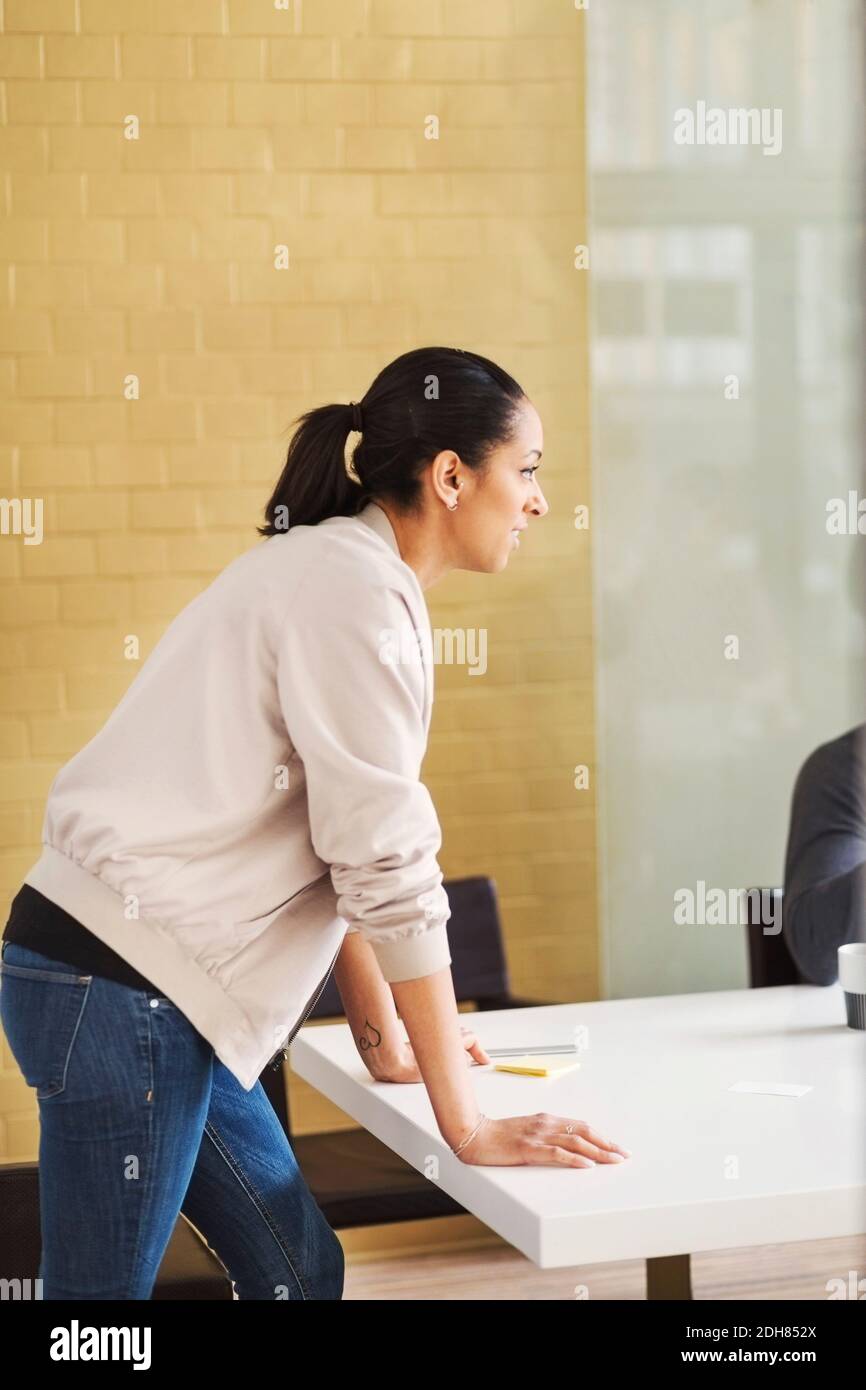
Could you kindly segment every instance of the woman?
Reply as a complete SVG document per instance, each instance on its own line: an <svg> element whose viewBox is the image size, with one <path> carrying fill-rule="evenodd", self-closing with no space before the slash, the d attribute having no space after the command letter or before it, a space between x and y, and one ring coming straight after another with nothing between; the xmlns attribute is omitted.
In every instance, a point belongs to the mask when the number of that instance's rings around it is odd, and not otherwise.
<svg viewBox="0 0 866 1390"><path fill-rule="evenodd" d="M147 1299L180 1210L206 1238L228 1270L240 1299L340 1299L344 1269L341 1245L312 1198L258 1077L299 1028L333 968L359 1054L377 1081L424 1081L442 1136L462 1162L485 1165L548 1164L582 1167L619 1161L626 1152L579 1121L544 1114L493 1119L479 1114L467 1067L490 1060L473 1034L460 1026L451 977L437 815L420 777L432 706L431 634L423 590L452 569L501 572L530 518L548 510L535 476L543 445L540 418L515 381L492 361L460 349L426 348L403 354L379 374L360 403L321 406L302 415L256 546L237 558L173 620L101 731L56 775L48 796L41 854L16 897L3 944L0 1019L14 1055L39 1104L43 1298L50 1299ZM345 449L353 428L361 436L349 459ZM411 1040L403 1043L397 1008Z"/></svg>

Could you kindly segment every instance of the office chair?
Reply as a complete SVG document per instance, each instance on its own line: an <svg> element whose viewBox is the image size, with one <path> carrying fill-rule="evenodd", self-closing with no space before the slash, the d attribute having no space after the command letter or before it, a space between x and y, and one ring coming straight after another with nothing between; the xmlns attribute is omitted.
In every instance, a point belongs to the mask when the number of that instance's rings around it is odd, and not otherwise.
<svg viewBox="0 0 866 1390"><path fill-rule="evenodd" d="M783 899L783 889L777 888L752 888L745 891L746 925L749 959L750 988L757 988L808 982L800 972L788 948L781 930L776 934L767 934L763 927L772 923L774 913L780 922Z"/></svg>

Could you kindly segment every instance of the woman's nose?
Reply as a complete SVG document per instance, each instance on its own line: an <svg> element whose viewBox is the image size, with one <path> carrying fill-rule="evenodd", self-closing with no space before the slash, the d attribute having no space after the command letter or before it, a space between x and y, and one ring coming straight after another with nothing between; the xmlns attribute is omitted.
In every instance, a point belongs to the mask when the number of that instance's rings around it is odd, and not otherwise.
<svg viewBox="0 0 866 1390"><path fill-rule="evenodd" d="M531 506L530 510L535 514L539 516L543 516L547 514L549 507L547 502L539 486L536 490L536 496Z"/></svg>

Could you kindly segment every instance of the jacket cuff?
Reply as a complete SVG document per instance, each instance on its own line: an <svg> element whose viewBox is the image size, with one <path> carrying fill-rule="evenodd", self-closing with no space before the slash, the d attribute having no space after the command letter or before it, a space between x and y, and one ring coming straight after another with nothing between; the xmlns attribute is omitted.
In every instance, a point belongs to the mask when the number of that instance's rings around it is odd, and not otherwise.
<svg viewBox="0 0 866 1390"><path fill-rule="evenodd" d="M395 983L418 978L433 974L450 965L451 960L446 927L444 922L420 933L390 941L378 941L370 937L370 942L386 983Z"/></svg>

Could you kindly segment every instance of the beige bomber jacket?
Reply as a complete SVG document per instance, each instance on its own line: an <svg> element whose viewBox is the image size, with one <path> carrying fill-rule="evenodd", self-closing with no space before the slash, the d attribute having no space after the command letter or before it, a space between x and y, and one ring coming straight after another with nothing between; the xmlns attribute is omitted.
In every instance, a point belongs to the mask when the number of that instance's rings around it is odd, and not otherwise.
<svg viewBox="0 0 866 1390"><path fill-rule="evenodd" d="M169 625L101 730L57 774L49 790L42 832L42 854L24 879L67 911L161 989L191 1021L246 1090L294 1036L324 985L348 929L368 938L387 982L423 977L451 964L446 928L450 911L437 858L442 836L432 799L420 779L433 702L432 641L427 607L415 572L402 560L389 516L372 500L353 518L337 517L264 539L229 564Z"/></svg>

